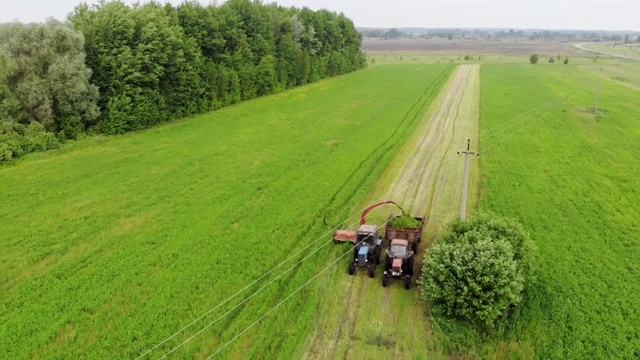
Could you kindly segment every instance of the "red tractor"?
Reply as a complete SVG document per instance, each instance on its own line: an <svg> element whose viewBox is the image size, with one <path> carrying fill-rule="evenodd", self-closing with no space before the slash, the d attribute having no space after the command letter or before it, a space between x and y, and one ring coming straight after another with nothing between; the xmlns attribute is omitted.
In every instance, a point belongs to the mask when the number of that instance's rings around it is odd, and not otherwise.
<svg viewBox="0 0 640 360"><path fill-rule="evenodd" d="M382 284L385 288L388 284L389 278L400 278L404 279L406 289L411 288L411 282L414 271L414 256L415 254L407 240L401 239L394 239L386 251L384 273L383 272Z"/></svg>

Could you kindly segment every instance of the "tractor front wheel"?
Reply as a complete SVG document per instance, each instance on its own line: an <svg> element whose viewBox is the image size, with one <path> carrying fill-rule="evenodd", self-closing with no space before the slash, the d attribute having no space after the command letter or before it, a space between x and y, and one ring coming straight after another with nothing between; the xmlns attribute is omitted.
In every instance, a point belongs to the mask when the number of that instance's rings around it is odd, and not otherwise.
<svg viewBox="0 0 640 360"><path fill-rule="evenodd" d="M382 285L383 287L387 287L388 283L388 277L387 275L383 275L382 281Z"/></svg>
<svg viewBox="0 0 640 360"><path fill-rule="evenodd" d="M369 276L371 278L375 277L375 271L376 267L375 263L371 263L369 266L369 272L368 270Z"/></svg>
<svg viewBox="0 0 640 360"><path fill-rule="evenodd" d="M355 263L356 262L352 261L349 263L348 270L349 275L354 275L355 271Z"/></svg>
<svg viewBox="0 0 640 360"><path fill-rule="evenodd" d="M410 289L411 285L411 277L407 277L409 276L405 277L405 287L406 289Z"/></svg>

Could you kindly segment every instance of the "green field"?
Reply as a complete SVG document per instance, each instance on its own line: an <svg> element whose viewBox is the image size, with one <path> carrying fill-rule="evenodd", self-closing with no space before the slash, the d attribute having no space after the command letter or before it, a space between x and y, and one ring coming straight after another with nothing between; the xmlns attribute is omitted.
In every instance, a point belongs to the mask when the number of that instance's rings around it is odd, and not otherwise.
<svg viewBox="0 0 640 360"><path fill-rule="evenodd" d="M496 57L463 76L449 64L425 64L437 58L428 56L411 64L377 64L367 69L141 132L72 142L59 151L32 154L0 168L0 240L3 250L0 256L0 358L135 358L248 285L245 291L151 353L148 358L158 358L208 324L213 324L175 352L177 358L206 358L231 341L218 358L348 358L640 358L640 197L638 141L640 134L638 91L634 86L639 65L610 61L626 80L604 77L599 114L592 114L599 63L586 56L568 64L500 64ZM348 246L334 246L326 233L336 226L354 226L359 206L388 195L393 184L409 184L428 199L425 213L442 218L456 212L462 159L454 153L477 129L478 95L481 139L479 208L520 219L538 246L535 282L528 288L524 302L498 330L480 335L455 321L433 318L416 292L395 285L385 288L362 273L346 276ZM429 186L399 180L404 165L423 155ZM432 219L422 254L444 225ZM244 303L245 297L270 284ZM294 293L311 278L315 282ZM275 266L275 271L251 284Z"/></svg>
<svg viewBox="0 0 640 360"><path fill-rule="evenodd" d="M480 208L520 218L538 245L537 280L531 287L512 324L503 330L501 343L490 341L478 350L485 357L522 357L582 359L608 358L631 359L640 356L640 232L640 192L638 144L640 133L638 92L611 81L604 81L600 105L602 112L596 116L588 110L594 103L594 91L597 79L576 68L488 65L482 67L481 141L487 152L482 155L482 184ZM507 127L506 121L558 96L563 97L563 101L540 116L535 116L520 125L528 127L496 146L488 148L501 138L490 138L491 130Z"/></svg>
<svg viewBox="0 0 640 360"><path fill-rule="evenodd" d="M134 358L210 309L348 217L410 133L452 70L450 66L409 65L376 67L135 134L78 141L59 151L35 154L0 169L0 243L3 249L0 259L2 306L0 313L0 358ZM225 350L226 357L299 357L300 343L315 322L315 304L319 294L307 289ZM327 246L179 350L183 356L207 356L232 337L345 250ZM156 358L248 296L249 290L151 354ZM250 289L255 290L296 262L290 261ZM331 238L326 235L316 248Z"/></svg>

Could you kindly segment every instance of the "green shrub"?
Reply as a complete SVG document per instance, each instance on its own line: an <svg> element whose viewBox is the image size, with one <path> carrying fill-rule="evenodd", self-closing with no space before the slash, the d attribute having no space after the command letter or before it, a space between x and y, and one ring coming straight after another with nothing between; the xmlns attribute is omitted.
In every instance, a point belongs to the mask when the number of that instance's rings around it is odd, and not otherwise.
<svg viewBox="0 0 640 360"><path fill-rule="evenodd" d="M530 63L533 64L537 64L539 60L539 56L538 54L534 54L532 55L531 55L530 59Z"/></svg>
<svg viewBox="0 0 640 360"><path fill-rule="evenodd" d="M53 133L47 132L43 125L38 122L33 122L26 126L16 123L0 122L0 163L10 161L27 153L55 149L60 147L60 142Z"/></svg>
<svg viewBox="0 0 640 360"><path fill-rule="evenodd" d="M432 309L437 313L469 320L473 324L493 327L509 307L518 304L522 299L522 292L527 282L532 276L532 253L534 248L529 237L520 224L513 220L500 218L492 215L481 214L464 221L456 221L451 225L447 234L426 254L424 271L419 281L422 295L430 304Z"/></svg>

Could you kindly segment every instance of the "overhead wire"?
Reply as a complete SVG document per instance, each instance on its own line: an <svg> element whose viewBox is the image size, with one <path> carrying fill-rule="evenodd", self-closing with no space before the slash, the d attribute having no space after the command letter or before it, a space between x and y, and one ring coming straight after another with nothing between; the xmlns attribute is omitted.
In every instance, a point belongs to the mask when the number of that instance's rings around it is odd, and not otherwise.
<svg viewBox="0 0 640 360"><path fill-rule="evenodd" d="M491 137L495 133L497 133L496 130L523 118L527 118L538 111L540 109L545 107L561 98L561 95L553 98L548 101L541 104L536 107L511 119L498 125L497 125L490 129L486 129L481 132L480 135L491 134ZM497 132L502 131L501 129Z"/></svg>
<svg viewBox="0 0 640 360"><path fill-rule="evenodd" d="M558 107L551 107L544 112L540 113L538 119L534 119L534 120L519 127L510 132L506 135L499 139L500 140L495 141L488 146L487 147L483 147L479 154L481 154L501 143L506 140L512 137L516 134L537 123L543 120L545 116L549 114L554 111Z"/></svg>
<svg viewBox="0 0 640 360"><path fill-rule="evenodd" d="M209 356L206 358L207 360L212 358L219 353L253 327L283 304L293 296L304 288L326 271L347 255L352 252L352 249L349 249L330 264L320 271L314 276L306 282L301 286L295 290L273 307L265 313L253 323L244 329L239 333ZM392 220L392 217L391 217L385 221L382 226L386 225L386 224ZM355 246L359 245L362 241L359 243L355 244Z"/></svg>
<svg viewBox="0 0 640 360"><path fill-rule="evenodd" d="M200 330L188 338L178 345L173 348L158 359L163 359L193 339L212 326L232 312L268 287L272 284L277 280L289 272L297 267L310 257L329 244L334 241L333 239L328 241L303 258L271 280L266 284L257 290L223 314L208 324ZM352 225L356 223L355 221Z"/></svg>
<svg viewBox="0 0 640 360"><path fill-rule="evenodd" d="M520 123L534 115L538 115L538 118L515 129L504 136L498 140L493 142L489 146L482 148L478 155L480 155L484 153L488 150L494 147L519 133L533 125L543 120L545 116L546 116L558 108L562 103L560 100L565 100L569 98L572 94L571 93L574 89L578 87L584 83L584 81L575 85L566 92L570 94L566 96L559 96L544 104L543 105L547 106L553 102L557 102L556 103L537 114L533 113L528 115L524 120L519 121L516 125ZM490 138L514 126L510 126L493 134L488 138ZM540 109L540 106L535 108Z"/></svg>
<svg viewBox="0 0 640 360"><path fill-rule="evenodd" d="M355 217L362 213L366 208L363 209L351 215L342 222L319 237L268 271L220 303L170 336L166 338L136 358L136 360L139 360L152 352L201 320L245 291L256 284L270 274L292 259L301 254L301 253L309 248L326 236L330 234L342 226Z"/></svg>

